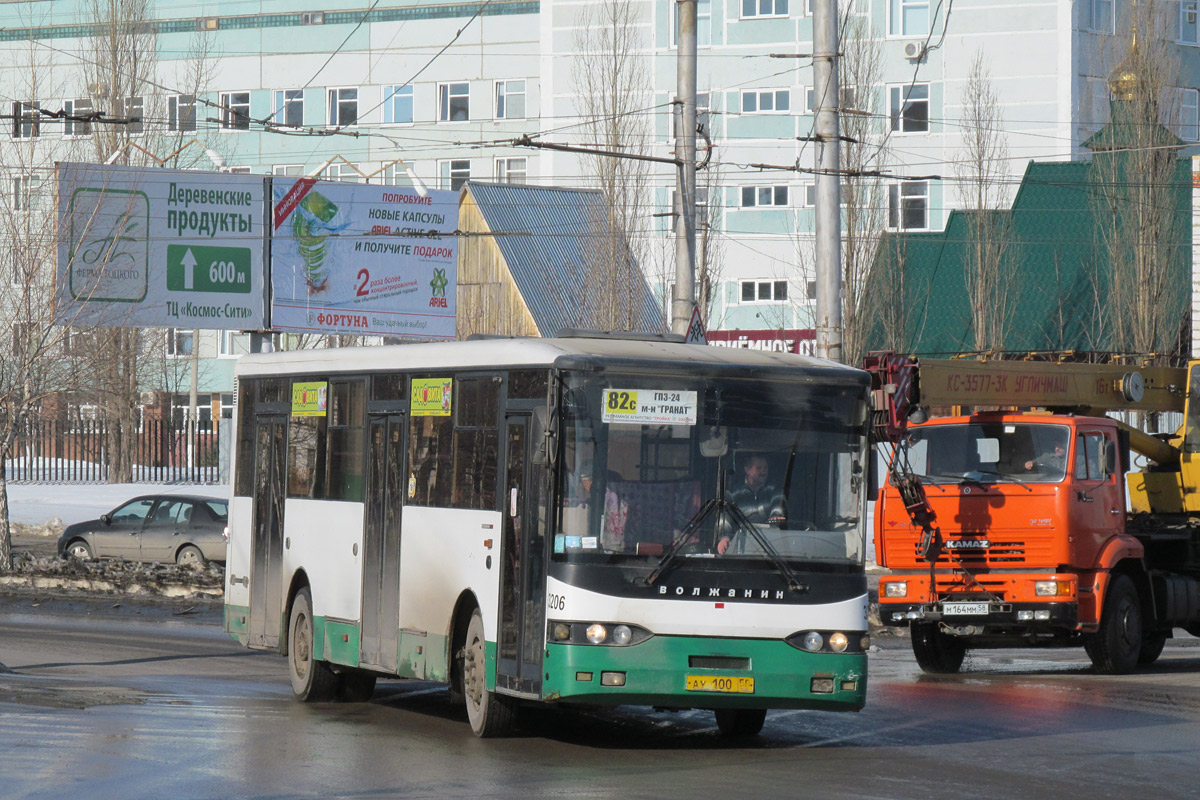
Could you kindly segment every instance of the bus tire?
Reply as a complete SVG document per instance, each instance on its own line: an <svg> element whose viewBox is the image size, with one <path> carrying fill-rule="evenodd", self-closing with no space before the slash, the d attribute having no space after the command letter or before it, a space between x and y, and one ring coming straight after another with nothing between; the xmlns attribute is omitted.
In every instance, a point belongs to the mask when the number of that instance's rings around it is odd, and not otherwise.
<svg viewBox="0 0 1200 800"><path fill-rule="evenodd" d="M463 689L468 718L473 732L480 738L502 737L510 734L515 727L515 701L486 689L486 658L483 619L477 607L473 612L468 627L462 658Z"/></svg>
<svg viewBox="0 0 1200 800"><path fill-rule="evenodd" d="M960 671L965 657L967 647L964 641L941 631L937 622L913 622L910 627L912 648L917 661L923 671L933 674L953 674Z"/></svg>
<svg viewBox="0 0 1200 800"><path fill-rule="evenodd" d="M1085 649L1096 671L1102 674L1126 674L1133 671L1137 665L1143 642L1143 621L1139 597L1133 581L1126 575L1115 575L1110 583L1104 602L1098 631L1087 636L1084 641Z"/></svg>
<svg viewBox="0 0 1200 800"><path fill-rule="evenodd" d="M714 713L717 725L722 735L729 737L743 737L757 735L764 727L766 713L766 709L715 709Z"/></svg>
<svg viewBox="0 0 1200 800"><path fill-rule="evenodd" d="M328 702L335 698L338 686L337 677L326 662L314 659L314 629L311 593L308 587L303 587L297 593L294 599L289 620L288 637L288 659L292 688L297 699L303 702Z"/></svg>
<svg viewBox="0 0 1200 800"><path fill-rule="evenodd" d="M337 676L337 699L342 702L357 703L368 702L374 694L377 678L375 674L361 670L347 670Z"/></svg>

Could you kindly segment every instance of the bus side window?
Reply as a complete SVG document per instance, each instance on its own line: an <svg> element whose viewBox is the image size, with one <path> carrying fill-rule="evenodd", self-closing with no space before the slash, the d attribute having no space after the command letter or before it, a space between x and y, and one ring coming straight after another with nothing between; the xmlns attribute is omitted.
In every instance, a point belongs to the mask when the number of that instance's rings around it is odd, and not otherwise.
<svg viewBox="0 0 1200 800"><path fill-rule="evenodd" d="M407 493L407 505L449 507L452 481L452 463L451 442L453 427L450 417L412 416L410 420L409 452L410 478Z"/></svg>

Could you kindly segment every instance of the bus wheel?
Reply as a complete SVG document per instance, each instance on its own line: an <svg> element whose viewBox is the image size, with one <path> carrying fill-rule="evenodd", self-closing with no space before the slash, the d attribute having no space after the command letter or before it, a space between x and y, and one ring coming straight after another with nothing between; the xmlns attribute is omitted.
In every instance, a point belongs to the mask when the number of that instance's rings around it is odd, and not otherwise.
<svg viewBox="0 0 1200 800"><path fill-rule="evenodd" d="M475 609L469 622L463 654L462 674L466 709L473 733L482 738L509 735L515 726L515 703L511 699L486 690L486 666L484 628L480 611Z"/></svg>
<svg viewBox="0 0 1200 800"><path fill-rule="evenodd" d="M920 667L926 672L934 674L951 674L959 672L963 663L967 648L965 642L958 638L942 632L937 622L913 622L910 629L913 652Z"/></svg>
<svg viewBox="0 0 1200 800"><path fill-rule="evenodd" d="M334 699L337 689L337 677L326 662L315 660L313 655L314 633L311 593L307 586L299 590L294 600L289 621L288 652L289 671L294 694L301 702L326 702Z"/></svg>
<svg viewBox="0 0 1200 800"><path fill-rule="evenodd" d="M373 695L377 679L375 674L359 670L348 670L337 676L337 699L344 702L357 703L369 701Z"/></svg>
<svg viewBox="0 0 1200 800"><path fill-rule="evenodd" d="M1111 581L1104 602L1098 631L1085 637L1085 649L1096 671L1103 674L1125 674L1133 671L1137 664L1143 645L1143 623L1138 593L1132 580L1127 575L1115 575Z"/></svg>
<svg viewBox="0 0 1200 800"><path fill-rule="evenodd" d="M740 737L757 735L765 723L766 709L716 709L714 713L719 730L723 735L733 737Z"/></svg>

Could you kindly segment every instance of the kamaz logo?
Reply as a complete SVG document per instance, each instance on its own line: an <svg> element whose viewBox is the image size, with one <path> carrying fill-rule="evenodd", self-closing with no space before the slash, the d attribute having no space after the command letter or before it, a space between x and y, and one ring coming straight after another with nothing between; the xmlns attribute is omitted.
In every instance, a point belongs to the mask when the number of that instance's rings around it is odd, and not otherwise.
<svg viewBox="0 0 1200 800"><path fill-rule="evenodd" d="M945 549L950 550L985 549L990 546L990 541L985 539L977 540L954 540L946 541L944 545Z"/></svg>

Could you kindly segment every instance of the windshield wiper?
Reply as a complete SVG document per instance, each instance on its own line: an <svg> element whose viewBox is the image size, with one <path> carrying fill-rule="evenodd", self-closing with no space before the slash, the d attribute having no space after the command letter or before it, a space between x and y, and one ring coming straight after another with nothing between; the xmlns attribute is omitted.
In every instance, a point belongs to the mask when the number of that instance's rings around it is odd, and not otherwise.
<svg viewBox="0 0 1200 800"><path fill-rule="evenodd" d="M651 587L675 560L683 546L690 541L692 536L709 514L717 512L719 521L721 512L727 513L733 519L735 526L733 534L740 530L747 531L759 544L763 551L786 578L789 590L797 592L807 592L809 587L801 582L795 573L777 551L737 505L726 499L724 489L724 480L722 475L718 487L718 497L709 499L689 520L669 548L660 559L656 567L644 581Z"/></svg>
<svg viewBox="0 0 1200 800"><path fill-rule="evenodd" d="M992 483L1014 483L1024 488L1031 493L1033 490L1029 485L1019 479L1009 475L994 471L988 470L974 470L959 476L961 482L970 482L981 484L985 482L973 476L991 476L995 479L987 482Z"/></svg>

